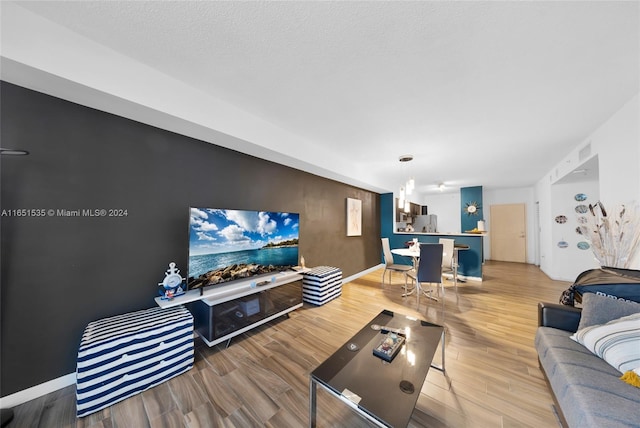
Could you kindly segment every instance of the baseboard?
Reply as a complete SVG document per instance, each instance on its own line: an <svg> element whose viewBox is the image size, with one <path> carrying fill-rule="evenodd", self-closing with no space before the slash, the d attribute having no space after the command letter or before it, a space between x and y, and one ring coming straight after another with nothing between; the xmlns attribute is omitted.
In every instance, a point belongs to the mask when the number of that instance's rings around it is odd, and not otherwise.
<svg viewBox="0 0 640 428"><path fill-rule="evenodd" d="M484 280L480 277L474 277L470 276L458 275L458 282L471 281L481 282ZM444 277L452 281L453 279L453 275L451 274L443 274L443 278Z"/></svg>
<svg viewBox="0 0 640 428"><path fill-rule="evenodd" d="M546 276L552 280L557 281L561 281L573 283L575 280L575 278L566 278L561 276L557 276L550 273L546 270L544 268L543 270L541 266L538 266L541 272L543 272Z"/></svg>
<svg viewBox="0 0 640 428"><path fill-rule="evenodd" d="M348 277L342 279L343 284L353 281L360 277L364 276L379 269L384 267L385 265L381 263L381 264L372 267L363 271L357 273Z"/></svg>
<svg viewBox="0 0 640 428"><path fill-rule="evenodd" d="M76 374L75 372L46 382L32 387L1 398L0 399L0 409L11 408L68 386L75 384L76 380Z"/></svg>
<svg viewBox="0 0 640 428"><path fill-rule="evenodd" d="M343 279L343 284L354 280L365 275L375 271L379 269L384 268L385 265L381 263L381 264L372 267ZM458 278L463 280L467 280L479 282L482 282L483 279L480 277L475 277L459 275ZM446 274L443 276L447 277L447 276L452 278L452 274Z"/></svg>

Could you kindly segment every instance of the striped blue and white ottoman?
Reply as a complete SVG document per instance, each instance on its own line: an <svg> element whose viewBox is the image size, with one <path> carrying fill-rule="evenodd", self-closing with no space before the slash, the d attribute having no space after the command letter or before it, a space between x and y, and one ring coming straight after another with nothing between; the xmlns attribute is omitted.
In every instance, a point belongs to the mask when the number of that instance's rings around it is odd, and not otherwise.
<svg viewBox="0 0 640 428"><path fill-rule="evenodd" d="M319 266L302 273L303 277L302 290L303 288L303 300L314 305L322 305L335 298L341 296L342 282L342 272L339 268L326 266Z"/></svg>
<svg viewBox="0 0 640 428"><path fill-rule="evenodd" d="M78 352L76 378L77 416L82 417L109 406L161 383L188 370L194 366L193 316L184 306L163 309L158 307L103 319L89 323L85 329Z"/></svg>

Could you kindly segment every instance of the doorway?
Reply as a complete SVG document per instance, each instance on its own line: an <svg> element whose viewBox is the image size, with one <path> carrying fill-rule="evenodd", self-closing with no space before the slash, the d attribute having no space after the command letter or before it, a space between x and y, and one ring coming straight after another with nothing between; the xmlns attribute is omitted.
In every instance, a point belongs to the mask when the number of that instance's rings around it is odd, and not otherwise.
<svg viewBox="0 0 640 428"><path fill-rule="evenodd" d="M491 259L500 261L526 263L526 248L527 244L526 227L526 207L524 203L518 204L491 205L490 210L491 252Z"/></svg>

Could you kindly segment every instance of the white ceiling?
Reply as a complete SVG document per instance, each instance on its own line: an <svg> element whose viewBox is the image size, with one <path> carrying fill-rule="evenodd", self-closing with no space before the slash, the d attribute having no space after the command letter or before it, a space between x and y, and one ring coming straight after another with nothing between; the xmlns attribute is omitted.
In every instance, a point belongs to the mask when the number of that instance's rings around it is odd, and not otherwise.
<svg viewBox="0 0 640 428"><path fill-rule="evenodd" d="M640 90L640 3L636 1L498 2L491 1L383 2L294 2L157 2L135 1L65 2L16 2L22 8L122 55L122 70L134 61L247 114L242 126L252 128L251 118L270 124L294 138L280 139L257 136L250 142L282 154L282 163L298 166L306 164L318 166L310 171L329 177L337 177L377 191L396 191L404 179L413 174L419 194L434 191L440 181L452 188L481 185L492 189L533 185L574 148ZM400 164L399 155L414 154L414 162ZM38 25L21 31L38 32ZM3 19L11 12L5 7Z"/></svg>

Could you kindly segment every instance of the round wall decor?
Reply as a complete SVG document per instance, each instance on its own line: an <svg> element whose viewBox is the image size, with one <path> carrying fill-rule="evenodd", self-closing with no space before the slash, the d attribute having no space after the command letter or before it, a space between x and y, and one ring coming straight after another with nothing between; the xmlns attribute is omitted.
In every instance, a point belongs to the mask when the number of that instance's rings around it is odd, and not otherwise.
<svg viewBox="0 0 640 428"><path fill-rule="evenodd" d="M580 214L583 214L587 212L589 208L585 205L584 204L580 204L575 207L575 211Z"/></svg>
<svg viewBox="0 0 640 428"><path fill-rule="evenodd" d="M475 215L475 216L479 215L478 211L481 207L479 203L475 201L469 201L471 202L467 202L464 211L468 216Z"/></svg>
<svg viewBox="0 0 640 428"><path fill-rule="evenodd" d="M583 193L579 193L574 196L575 200L579 202L585 201L587 199L587 195Z"/></svg>
<svg viewBox="0 0 640 428"><path fill-rule="evenodd" d="M590 244L589 243L585 241L582 241L577 243L577 247L581 250L586 250L590 248Z"/></svg>
<svg viewBox="0 0 640 428"><path fill-rule="evenodd" d="M563 224L567 222L567 217L564 215L559 215L555 217L555 222L559 224Z"/></svg>

